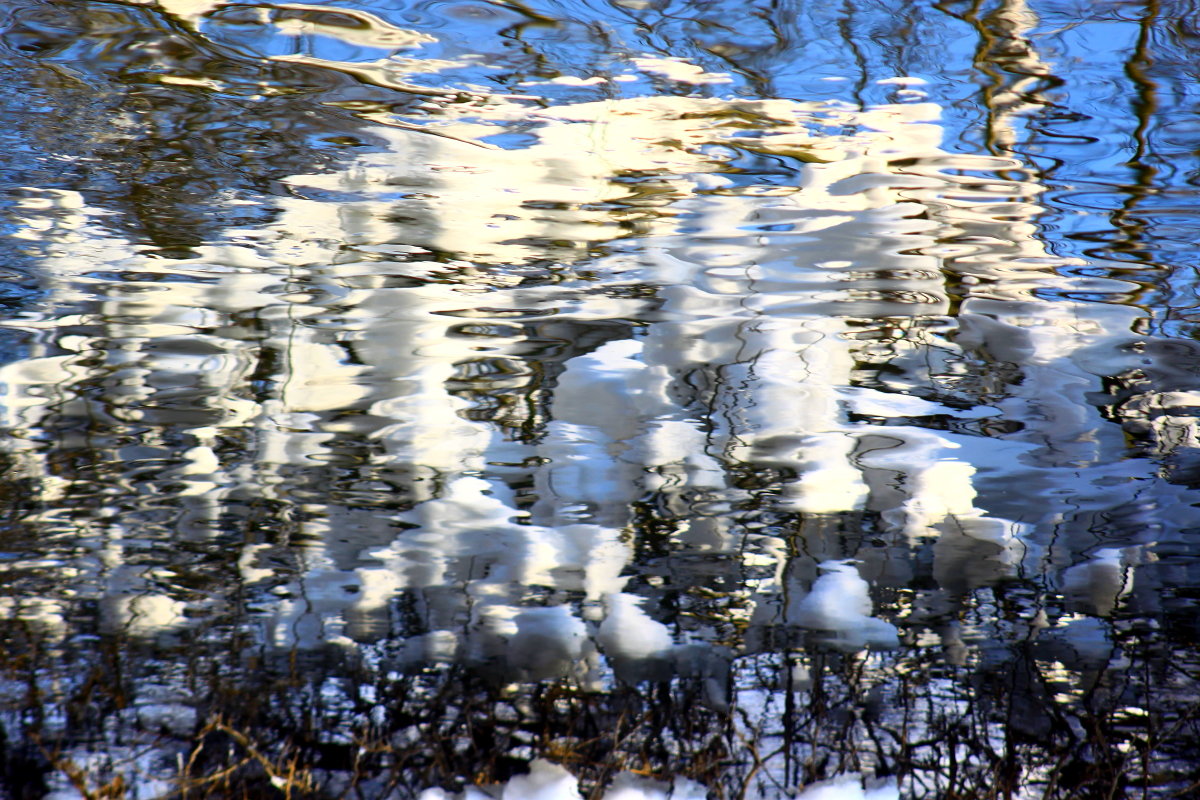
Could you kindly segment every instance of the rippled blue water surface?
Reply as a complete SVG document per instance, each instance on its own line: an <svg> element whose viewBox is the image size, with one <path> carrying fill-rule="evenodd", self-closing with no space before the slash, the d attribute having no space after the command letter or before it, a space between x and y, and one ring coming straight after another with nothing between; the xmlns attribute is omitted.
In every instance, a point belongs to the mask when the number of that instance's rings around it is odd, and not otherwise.
<svg viewBox="0 0 1200 800"><path fill-rule="evenodd" d="M1200 7L1193 2L679 0L463 1L10 0L0 22L0 797L316 797L547 800L1191 797L1200 791L1200 364L1197 232L1200 228Z"/></svg>

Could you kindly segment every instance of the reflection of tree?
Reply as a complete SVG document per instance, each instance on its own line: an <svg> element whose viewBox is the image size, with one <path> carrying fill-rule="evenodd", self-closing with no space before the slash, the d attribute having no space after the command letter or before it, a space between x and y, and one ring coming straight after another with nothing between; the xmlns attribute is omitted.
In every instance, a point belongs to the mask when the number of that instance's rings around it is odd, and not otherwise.
<svg viewBox="0 0 1200 800"><path fill-rule="evenodd" d="M1194 498L1146 459L1128 459L1124 435L1097 407L1101 387L1116 397L1109 415L1152 441L1147 454L1174 459L1192 449L1190 351L1132 364L1167 344L1132 342L1135 309L1083 299L1086 288L1043 245L1035 170L1018 160L1015 123L1045 70L1024 31L1031 17L1017 4L978 17L983 64L1004 63L988 93L992 156L946 153L934 104L906 102L849 111L844 105L667 95L561 104L479 96L438 108L426 130L370 128L380 149L316 175L311 150L246 168L254 188L294 163L284 196L260 219L194 223L172 198L216 197L211 175L245 176L228 160L246 141L195 144L184 129L226 126L220 115L251 107L215 95L184 110L174 89L131 89L131 97L162 100L113 151L152 200L137 206L187 247L190 258L147 257L104 230L113 199L81 179L31 190L13 205L17 235L42 244L38 265L48 296L42 311L8 323L26 335L26 353L2 368L7 546L22 556L4 564L7 674L33 682L4 723L64 749L16 753L8 762L66 769L101 731L108 756L148 732L166 731L153 748L202 793L252 792L278 780L366 781L370 791L508 778L532 756L554 757L598 787L620 769L691 775L732 797L757 780L768 793L852 770L898 775L913 792L1001 794L1035 781L1064 796L1121 788L1131 767L1180 787L1194 777L1180 755L1193 740L1192 644L1138 621L1182 618L1182 604L1161 608L1175 553L1193 553ZM522 146L492 150L471 141L516 131ZM1138 718L1167 733L1138 740ZM56 709L79 726L55 728Z"/></svg>
<svg viewBox="0 0 1200 800"><path fill-rule="evenodd" d="M457 172L426 169L467 153L456 140L421 138L424 197L388 196L415 171L368 155L373 171L302 179L357 192L355 202L283 201L281 234L249 246L198 247L201 258L164 263L113 252L124 281L98 284L71 248L102 246L84 203L44 232L62 250L44 269L77 316L47 321L55 336L4 371L14 464L41 503L22 524L39 529L57 569L19 576L31 600L8 597L4 608L53 640L71 630L86 597L89 624L104 637L166 646L235 630L255 658L335 658L335 674L393 694L436 675L518 682L529 695L597 705L598 731L643 679L666 684L619 743L571 727L570 719L531 718L557 732L529 746L524 714L510 741L528 755L580 748L580 764L676 770L706 745L664 730L727 731L732 713L755 741L764 782L790 771L807 782L845 769L821 763L820 746L834 736L863 766L949 786L1005 781L1078 735L1046 681L1095 683L1092 672L1124 673L1114 656L1115 613L1154 594L1145 585L1147 531L1114 514L1149 497L1182 511L1156 523L1168 538L1192 522L1183 497L1141 480L1120 491L1078 480L1083 467L1107 480L1131 473L1111 456L1123 445L1089 400L1092 358L1123 309L1038 300L1038 287L1060 281L1031 231L1032 191L1020 182L963 180L943 168L971 161L942 154L902 106L863 113L880 132L845 138L802 173L803 191L747 192L696 151L725 134L726 109L708 100L629 104L682 136L639 139L635 158L673 159L691 170L639 243L547 270L536 255L565 229L604 213L586 202L546 209L514 203L512 218L451 242L471 253L501 242L530 257L510 271L437 256L410 243L396 208L439 214L438 197L466 196ZM246 776L333 757L329 736L366 723L342 707L285 741L303 710L281 721L260 705L235 712L167 682L189 731L272 756L246 757ZM550 191L625 192L600 169L622 151L587 108L546 113L546 140L614 142L599 157L550 173ZM492 719L502 698L485 693L456 732L475 748L440 755L419 749L430 729L419 729L405 780L439 782L487 746L470 714ZM943 682L905 684L928 647L950 654L949 674L980 679L961 721L934 710L956 698ZM774 128L756 147L813 147L781 112L741 104ZM481 156L470 162L480 209L513 165ZM1011 498L1013 484L1069 490L1034 511ZM949 263L970 294L953 319L939 266ZM780 735L758 712L791 703L779 751L762 749ZM392 663L406 678L356 674L358 657ZM794 655L765 685L744 683L783 650ZM920 720L887 712L886 699L915 695ZM623 641L611 620L639 631L636 645ZM732 786L749 775L735 769L711 781ZM196 759L196 775L233 765ZM945 773L949 752L971 767ZM988 756L1000 741L1015 748L997 761ZM419 692L411 715L431 713ZM677 208L694 232L677 231ZM393 770L384 757L363 770ZM372 753L397 747L371 738Z"/></svg>
<svg viewBox="0 0 1200 800"><path fill-rule="evenodd" d="M987 114L984 143L988 151L997 156L1010 156L1016 154L1021 138L1014 126L1021 124L1020 118L1049 104L1043 93L1057 83L1049 68L1028 37L1028 32L1037 25L1037 10L1022 0L1004 0L985 13L982 2L968 3L965 12L952 11L954 4L941 4L937 7L944 12L963 19L972 25L979 37L975 55L975 66L985 78L981 103Z"/></svg>
<svg viewBox="0 0 1200 800"><path fill-rule="evenodd" d="M119 214L102 220L103 224L171 255L184 255L231 224L262 224L267 212L257 203L230 204L230 200L249 201L274 192L276 179L329 162L336 151L329 142L353 127L353 118L322 103L325 94L343 91L354 83L326 70L238 56L143 6L106 5L104 12L66 6L14 8L4 37L10 49L24 55L11 62L45 104L24 126L27 140L38 142L41 163L69 165L59 175L40 175L30 184L84 192L89 201ZM264 86L290 87L284 96L257 96ZM29 156L15 168L28 169Z"/></svg>
<svg viewBox="0 0 1200 800"><path fill-rule="evenodd" d="M1139 201L1153 190L1156 184L1157 168L1150 162L1151 154L1148 138L1159 106L1157 99L1158 85L1149 73L1153 60L1150 49L1154 31L1159 17L1159 3L1154 0L1146 0L1144 14L1139 21L1139 34L1126 66L1126 74L1137 89L1130 102L1137 122L1132 134L1134 144L1132 156L1128 163L1136 177L1130 189L1130 195L1122 210L1114 215L1114 227L1123 232L1132 250L1137 250L1136 243L1143 238L1140 221L1135 218L1130 220L1127 232L1126 218L1132 216ZM1119 252L1128 249L1118 244L1113 248Z"/></svg>

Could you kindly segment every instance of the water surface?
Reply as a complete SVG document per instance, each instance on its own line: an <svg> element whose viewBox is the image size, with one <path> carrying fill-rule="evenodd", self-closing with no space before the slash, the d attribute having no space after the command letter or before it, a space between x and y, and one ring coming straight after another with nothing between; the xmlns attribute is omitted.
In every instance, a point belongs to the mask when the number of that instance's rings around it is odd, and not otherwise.
<svg viewBox="0 0 1200 800"><path fill-rule="evenodd" d="M846 797L1172 797L1194 792L1200 587L1200 345L1196 344L1197 10L1191 3L612 2L296 2L17 0L0 13L0 254L0 570L0 761L4 791L15 797L453 797L477 784L498 797L732 797L795 798L822 788Z"/></svg>

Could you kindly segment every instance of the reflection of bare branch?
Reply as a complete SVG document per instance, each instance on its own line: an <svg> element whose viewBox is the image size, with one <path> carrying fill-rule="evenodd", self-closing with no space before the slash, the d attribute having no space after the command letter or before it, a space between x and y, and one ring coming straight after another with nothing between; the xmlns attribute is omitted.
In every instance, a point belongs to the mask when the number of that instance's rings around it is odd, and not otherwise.
<svg viewBox="0 0 1200 800"><path fill-rule="evenodd" d="M349 75L366 84L378 86L411 95L468 100L486 99L487 94L462 90L444 89L417 85L390 77L386 61L380 66L362 65L324 59L305 54L273 55L271 61L318 67Z"/></svg>

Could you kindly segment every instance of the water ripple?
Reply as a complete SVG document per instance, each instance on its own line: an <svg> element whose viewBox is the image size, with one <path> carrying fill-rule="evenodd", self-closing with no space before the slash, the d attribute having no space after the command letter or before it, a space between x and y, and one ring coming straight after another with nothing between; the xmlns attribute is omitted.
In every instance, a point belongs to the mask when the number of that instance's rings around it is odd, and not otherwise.
<svg viewBox="0 0 1200 800"><path fill-rule="evenodd" d="M650 797L668 790L627 770L731 796L969 794L997 787L992 752L1012 752L1013 781L1064 796L1194 784L1191 694L1157 675L1198 664L1194 618L1200 390L1191 138L1195 42L1181 4L1081 8L1056 0L988 7L612 2L237 3L214 0L73 3L20 0L0 15L1 176L0 480L0 680L13 684L0 713L6 742L50 742L33 758L45 792L142 770L149 786L336 788L354 780L366 796L446 797L474 782ZM143 743L154 759L126 760L125 742ZM831 772L834 757L868 776ZM18 785L6 760L0 786Z"/></svg>

